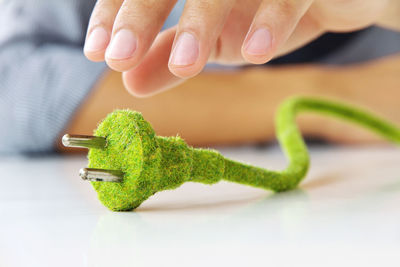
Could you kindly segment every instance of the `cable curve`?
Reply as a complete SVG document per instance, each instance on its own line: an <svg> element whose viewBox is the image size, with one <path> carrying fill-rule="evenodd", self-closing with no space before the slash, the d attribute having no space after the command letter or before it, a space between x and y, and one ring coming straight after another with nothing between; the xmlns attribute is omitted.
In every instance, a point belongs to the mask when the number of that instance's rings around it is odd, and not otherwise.
<svg viewBox="0 0 400 267"><path fill-rule="evenodd" d="M225 180L248 185L265 189L270 189L277 192L289 190L298 186L298 185L306 175L310 164L310 158L308 150L300 131L296 123L296 116L301 112L312 112L321 113L332 117L339 118L355 123L372 131L386 139L400 145L400 128L392 123L365 110L354 107L350 105L315 98L299 97L295 97L289 99L282 103L278 110L276 118L276 134L283 151L289 162L287 168L281 171L269 170L253 166L228 159L225 159L225 168L223 178Z"/></svg>

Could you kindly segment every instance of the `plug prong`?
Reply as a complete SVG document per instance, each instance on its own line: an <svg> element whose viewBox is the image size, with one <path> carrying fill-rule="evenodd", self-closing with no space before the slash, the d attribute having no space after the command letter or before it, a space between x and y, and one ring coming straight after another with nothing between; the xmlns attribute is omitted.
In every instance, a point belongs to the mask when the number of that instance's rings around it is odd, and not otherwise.
<svg viewBox="0 0 400 267"><path fill-rule="evenodd" d="M62 141L63 145L66 147L70 147L89 148L104 149L106 146L106 138L102 137L93 136L79 135L71 135L67 134L63 136Z"/></svg>
<svg viewBox="0 0 400 267"><path fill-rule="evenodd" d="M115 170L100 169L88 168L82 168L79 173L80 177L84 180L90 181L107 182L122 182L123 174L123 172Z"/></svg>

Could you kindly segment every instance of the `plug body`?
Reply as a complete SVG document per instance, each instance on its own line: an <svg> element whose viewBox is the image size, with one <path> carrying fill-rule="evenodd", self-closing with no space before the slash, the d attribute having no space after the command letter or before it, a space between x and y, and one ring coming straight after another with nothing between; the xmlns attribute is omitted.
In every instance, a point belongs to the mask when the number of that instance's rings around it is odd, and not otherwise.
<svg viewBox="0 0 400 267"><path fill-rule="evenodd" d="M100 182L91 182L98 194L99 199L105 206L114 211L124 211L134 209L155 193L163 190L174 189L189 181L210 184L216 183L223 178L225 159L216 151L189 147L180 137L160 137L156 136L150 124L144 120L140 113L127 110L119 110L110 114L98 126L95 135L105 137L107 141L105 148L101 149L91 148L88 155L89 163L88 167L92 168L118 170L122 171L124 175L122 182L118 183Z"/></svg>

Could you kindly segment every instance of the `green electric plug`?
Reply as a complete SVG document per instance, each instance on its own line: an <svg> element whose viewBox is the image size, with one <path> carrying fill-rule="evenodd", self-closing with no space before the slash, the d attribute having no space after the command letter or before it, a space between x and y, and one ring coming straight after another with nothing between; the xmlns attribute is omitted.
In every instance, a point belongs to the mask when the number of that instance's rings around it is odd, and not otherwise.
<svg viewBox="0 0 400 267"><path fill-rule="evenodd" d="M272 171L238 162L225 158L217 151L206 149L197 149L190 147L179 137L164 137L156 136L150 124L144 120L140 113L128 110L117 110L107 116L99 125L94 136L78 136L64 135L63 140L64 146L89 148L89 166L79 172L82 178L90 181L97 192L100 200L105 206L114 211L125 211L135 209L144 201L157 192L176 188L188 181L212 184L225 180L279 192L295 188L305 176L308 170L310 160L308 151L295 120L297 114L301 111L313 111L355 122L400 145L400 128L393 124L369 113L351 106L319 99L305 98L292 98L285 101L279 108L276 119L276 131L278 139L289 161L288 167L281 171Z"/></svg>

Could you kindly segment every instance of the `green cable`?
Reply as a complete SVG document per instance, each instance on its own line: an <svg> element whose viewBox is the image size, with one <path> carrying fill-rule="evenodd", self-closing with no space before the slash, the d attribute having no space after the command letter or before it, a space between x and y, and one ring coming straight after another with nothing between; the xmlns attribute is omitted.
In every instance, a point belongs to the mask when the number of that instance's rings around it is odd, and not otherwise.
<svg viewBox="0 0 400 267"><path fill-rule="evenodd" d="M285 101L279 108L276 118L276 134L284 152L289 161L288 167L282 171L271 171L226 159L226 170L224 179L235 182L271 190L279 192L292 189L298 186L307 173L310 161L308 151L300 132L296 124L296 117L299 112L310 111L344 119L353 122L370 129L385 138L396 143L400 144L400 128L378 117L363 110L339 103L319 99L303 98L292 98Z"/></svg>
<svg viewBox="0 0 400 267"><path fill-rule="evenodd" d="M225 158L215 150L203 149L195 149L188 146L180 137L162 137L156 136L150 124L144 120L140 113L128 110L117 110L107 116L99 125L94 136L104 137L107 143L106 147L90 148L88 156L90 168L120 171L123 175L121 182L92 182L100 200L105 206L114 211L123 211L135 209L144 201L157 192L176 188L188 181L209 184L213 184L223 180L229 181L279 192L295 188L307 174L310 160L308 151L295 120L299 112L310 111L324 114L354 122L371 130L394 143L400 144L400 128L393 124L366 111L344 104L318 99L298 97L286 100L279 108L276 118L276 131L278 139L289 162L288 167L281 171L273 171L238 162Z"/></svg>

